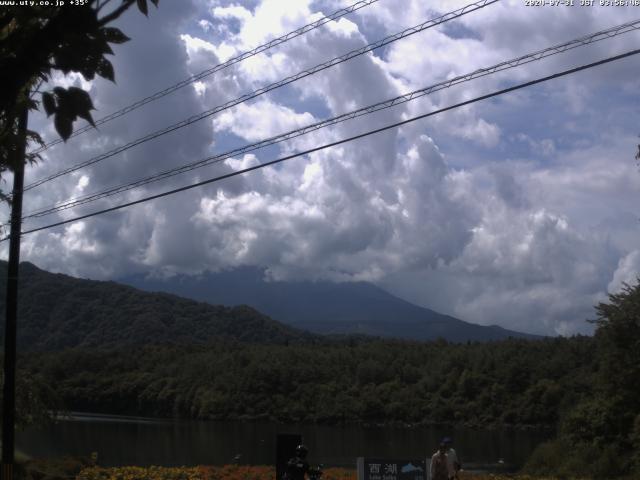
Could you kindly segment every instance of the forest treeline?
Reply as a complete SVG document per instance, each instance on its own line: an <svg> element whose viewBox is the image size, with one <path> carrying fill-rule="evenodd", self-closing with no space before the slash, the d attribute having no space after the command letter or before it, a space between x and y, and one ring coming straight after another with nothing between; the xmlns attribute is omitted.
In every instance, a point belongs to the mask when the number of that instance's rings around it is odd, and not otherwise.
<svg viewBox="0 0 640 480"><path fill-rule="evenodd" d="M197 346L152 346L112 350L78 349L25 356L20 363L31 378L44 378L69 410L201 419L267 419L285 422L309 421L327 423L443 423L479 426L513 425L553 427L561 414L589 395L596 366L592 353L594 346L592 337L546 339L540 341L510 340L491 343L451 344L446 342L416 343L397 341L359 341L355 340L313 345L268 345L220 342Z"/></svg>

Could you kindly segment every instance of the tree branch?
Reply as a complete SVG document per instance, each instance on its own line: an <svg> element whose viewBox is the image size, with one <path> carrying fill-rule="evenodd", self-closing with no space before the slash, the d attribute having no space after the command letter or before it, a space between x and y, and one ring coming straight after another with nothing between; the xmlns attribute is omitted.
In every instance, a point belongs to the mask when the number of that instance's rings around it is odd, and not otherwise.
<svg viewBox="0 0 640 480"><path fill-rule="evenodd" d="M108 4L112 2L112 0L101 0L103 1L98 0L96 11L99 12L105 8Z"/></svg>
<svg viewBox="0 0 640 480"><path fill-rule="evenodd" d="M135 0L125 0L122 5L109 14L104 17L98 21L99 26L102 27L120 17L126 10L130 8L133 4Z"/></svg>

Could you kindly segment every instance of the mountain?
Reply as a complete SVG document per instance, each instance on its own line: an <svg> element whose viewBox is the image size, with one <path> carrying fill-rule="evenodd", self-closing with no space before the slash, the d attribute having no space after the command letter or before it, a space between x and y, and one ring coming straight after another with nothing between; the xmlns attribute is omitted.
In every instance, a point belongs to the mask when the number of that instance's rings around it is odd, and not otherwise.
<svg viewBox="0 0 640 480"><path fill-rule="evenodd" d="M198 276L175 276L165 279L139 275L122 278L121 282L148 291L162 291L212 304L236 305L247 304L277 320L299 328L322 334L337 333L353 333L420 340L432 340L440 338L455 342L501 340L509 337L520 338L540 338L535 336L509 330L496 326L483 326L466 322L410 303L392 295L371 283L293 282L273 282L264 280L264 273L261 269L247 267L216 273L209 272Z"/></svg>
<svg viewBox="0 0 640 480"><path fill-rule="evenodd" d="M247 306L215 306L165 293L150 293L117 283L82 279L44 271L25 261L20 268L18 328L18 346L21 351L44 351L75 347L115 347L151 344L203 344L215 339L224 339L249 342L285 344L314 341L316 336L275 321ZM0 262L0 329L4 329L7 262Z"/></svg>

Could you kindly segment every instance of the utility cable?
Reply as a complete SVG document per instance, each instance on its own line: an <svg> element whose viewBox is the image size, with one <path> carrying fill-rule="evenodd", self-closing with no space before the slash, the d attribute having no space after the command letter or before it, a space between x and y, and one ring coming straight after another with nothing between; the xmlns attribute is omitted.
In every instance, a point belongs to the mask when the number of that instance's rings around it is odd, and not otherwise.
<svg viewBox="0 0 640 480"><path fill-rule="evenodd" d="M320 129L375 112L393 107L455 85L532 62L567 51L571 49L590 44L640 29L640 19L604 30L512 59L437 83L433 85L380 102L269 138L184 165L166 170L156 174L121 185L75 198L71 198L59 204L26 214L22 219L38 218L121 193L161 180L220 162L238 155L244 154L300 136Z"/></svg>
<svg viewBox="0 0 640 480"><path fill-rule="evenodd" d="M357 135L319 146L274 160L254 166L167 191L108 208L36 228L24 231L23 235L52 228L125 208L131 206L202 186L290 160L299 157L332 147L363 138L448 111L538 84L574 73L626 58L640 53L640 48L622 54L560 72L500 90L408 119ZM5 241L10 237L4 237L0 241Z"/></svg>
<svg viewBox="0 0 640 480"><path fill-rule="evenodd" d="M29 190L59 177L114 156L136 146L187 126L276 89L337 65L406 37L460 17L464 15L495 3L500 0L480 0L466 6L415 26L404 30L330 60L249 93L206 111L199 113L179 122L146 135L88 160L62 170L49 176L26 185L24 191Z"/></svg>
<svg viewBox="0 0 640 480"><path fill-rule="evenodd" d="M361 0L353 4L330 14L316 21L301 27L280 37L276 38L249 51L244 52L222 63L198 73L173 85L135 102L115 112L95 121L95 125L98 126L125 115L149 103L161 98L226 68L247 59L317 28L321 26L378 1L379 0ZM40 153L52 146L64 142L62 138L58 138L46 144L32 153ZM73 132L71 138L93 129L92 125L87 125Z"/></svg>

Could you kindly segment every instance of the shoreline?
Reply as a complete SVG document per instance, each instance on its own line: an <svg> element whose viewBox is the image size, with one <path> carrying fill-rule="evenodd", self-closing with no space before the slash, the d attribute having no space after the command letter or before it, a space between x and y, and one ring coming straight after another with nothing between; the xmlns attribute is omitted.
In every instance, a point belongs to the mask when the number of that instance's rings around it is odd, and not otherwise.
<svg viewBox="0 0 640 480"><path fill-rule="evenodd" d="M471 430L494 431L501 429L509 431L532 431L553 433L556 426L520 424L491 424L485 425L462 423L447 423L427 422L411 423L394 421L390 422L318 422L298 420L292 421L285 421L261 416L230 418L206 419L175 417L151 417L136 415L129 415L93 412L70 411L66 413L58 413L55 417L55 421L88 421L134 423L152 423L211 422L271 423L284 426L309 425L337 427L351 427L355 426L367 428L403 428L407 429L429 427L457 429L462 428Z"/></svg>
<svg viewBox="0 0 640 480"><path fill-rule="evenodd" d="M400 459L428 459L437 447L437 440L446 436L456 438L465 469L475 472L511 473L522 467L535 447L546 440L548 434L540 431L531 434L515 430L491 430L459 428L452 429L406 426L364 428L360 426L326 426L315 424L276 424L272 422L183 420L74 411L58 417L56 422L43 429L30 429L18 434L17 445L33 458L53 458L64 455L85 456L97 450L101 465L108 466L134 465L139 466L159 465L168 467L180 465L223 465L235 462L234 457L238 454L242 455L240 463L244 465L264 465L275 461L277 434L300 434L308 442L313 454L310 459L327 466L356 468L356 457Z"/></svg>

